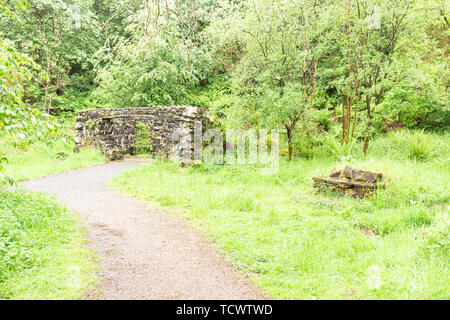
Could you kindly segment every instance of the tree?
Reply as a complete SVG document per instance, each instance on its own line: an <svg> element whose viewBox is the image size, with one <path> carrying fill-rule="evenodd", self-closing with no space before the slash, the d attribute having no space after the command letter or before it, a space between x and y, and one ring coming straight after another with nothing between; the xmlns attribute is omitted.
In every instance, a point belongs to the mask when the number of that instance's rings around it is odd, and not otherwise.
<svg viewBox="0 0 450 320"><path fill-rule="evenodd" d="M245 52L234 73L234 81L235 93L241 97L241 103L235 107L242 109L243 121L275 126L282 125L287 135L289 160L293 155L293 140L294 130L298 122L307 120L307 115L314 105L314 97L317 87L317 80L320 60L326 56L326 37L332 10L332 6L326 1L295 1L291 0L259 1L254 1L247 2L247 7L241 18L235 20L241 27L241 41L245 48Z"/></svg>
<svg viewBox="0 0 450 320"><path fill-rule="evenodd" d="M333 57L340 67L334 83L338 91L342 105L342 143L347 143L353 139L355 128L360 116L358 112L360 102L364 103L366 113L363 151L365 155L369 146L370 134L374 117L377 107L391 87L395 72L393 66L399 48L398 43L407 28L406 17L411 12L413 1L408 0L379 1L375 0L342 0L339 5L340 15L342 19L335 30L336 34L336 50L338 54Z"/></svg>
<svg viewBox="0 0 450 320"><path fill-rule="evenodd" d="M180 1L163 3L159 1L145 1L131 19L127 29L132 33L131 38L122 40L110 51L106 51L104 56L99 58L107 63L99 69L97 80L99 86L95 93L102 103L113 101L119 106L148 106L190 103L189 89L198 84L203 84L208 81L209 67L208 43L203 39L202 32L209 23L210 12L214 9L214 1L199 2L188 0Z"/></svg>
<svg viewBox="0 0 450 320"><path fill-rule="evenodd" d="M69 76L89 71L93 65L92 56L99 46L99 36L97 20L91 9L93 4L92 0L68 0L60 1L38 0L28 0L25 7L18 8L13 6L8 9L18 19L19 23L14 19L10 19L12 15L0 14L1 27L0 34L14 42L19 51L30 56L41 67L41 71L36 70L33 75L24 92L24 101L31 103L40 103L42 110L49 112L52 108L52 100L57 96L63 95L65 90L71 85Z"/></svg>
<svg viewBox="0 0 450 320"><path fill-rule="evenodd" d="M450 103L449 86L450 72L448 54L448 45L450 37L448 21L449 7L443 0L431 0L427 1L419 0L406 18L407 29L398 42L394 62L392 66L393 72L391 89L386 94L378 109L379 118L390 127L396 127L400 126L412 128L425 128L429 130L438 130L447 128L450 124L450 111L448 107Z"/></svg>
<svg viewBox="0 0 450 320"><path fill-rule="evenodd" d="M13 135L22 142L29 143L35 140L46 139L54 135L58 126L51 117L30 106L23 102L24 87L23 83L32 78L32 72L36 65L31 58L17 50L11 40L0 38L0 133ZM11 8L3 7L12 19L16 19ZM14 8L21 7L25 4L17 2ZM6 161L2 157L0 161Z"/></svg>

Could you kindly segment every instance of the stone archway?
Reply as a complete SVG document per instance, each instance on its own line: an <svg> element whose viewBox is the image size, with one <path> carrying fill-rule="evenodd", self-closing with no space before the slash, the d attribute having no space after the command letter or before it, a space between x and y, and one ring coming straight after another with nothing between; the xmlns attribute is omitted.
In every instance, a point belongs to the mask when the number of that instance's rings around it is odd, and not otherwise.
<svg viewBox="0 0 450 320"><path fill-rule="evenodd" d="M86 145L90 145L98 147L110 160L122 158L124 154L135 154L136 130L137 123L141 123L148 127L151 138L152 151L154 155L168 157L176 142L172 141L171 137L174 132L179 129L193 133L194 129L194 123L198 121L201 122L204 128L208 125L208 121L206 117L206 110L198 107L190 106L166 106L161 107L130 108L106 109L94 109L79 111L75 128L78 132L77 136L75 140L77 150Z"/></svg>

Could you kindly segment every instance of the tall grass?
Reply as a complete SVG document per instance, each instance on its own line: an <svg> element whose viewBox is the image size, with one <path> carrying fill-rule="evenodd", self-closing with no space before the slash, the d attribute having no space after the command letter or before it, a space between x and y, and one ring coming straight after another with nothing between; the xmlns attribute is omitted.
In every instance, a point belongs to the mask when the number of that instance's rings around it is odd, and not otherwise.
<svg viewBox="0 0 450 320"><path fill-rule="evenodd" d="M422 130L411 130L406 129L393 131L386 134L382 135L371 141L368 153L369 157L380 158L386 158L400 160L408 159L414 161L424 161L433 160L448 161L449 154L448 151L450 138L450 134L441 135L439 134L427 133ZM334 132L328 132L317 135L307 135L303 132L298 132L296 138L294 139L297 155L303 158L328 158L339 159L346 157L363 158L362 147L362 141L353 140L343 145L339 134L334 128ZM282 138L282 145L284 146L286 140Z"/></svg>
<svg viewBox="0 0 450 320"><path fill-rule="evenodd" d="M448 150L449 146L448 141L448 135L445 139L436 134L425 133L423 130L398 130L397 131L393 131L382 137L375 140L370 149L371 154L377 155L379 157L383 156L398 159L407 159L415 161L424 161L436 159L448 160Z"/></svg>
<svg viewBox="0 0 450 320"><path fill-rule="evenodd" d="M91 258L92 253L84 248L83 231L79 218L43 195L21 191L8 191L0 188L0 299L65 299L80 298L96 281L96 267Z"/></svg>

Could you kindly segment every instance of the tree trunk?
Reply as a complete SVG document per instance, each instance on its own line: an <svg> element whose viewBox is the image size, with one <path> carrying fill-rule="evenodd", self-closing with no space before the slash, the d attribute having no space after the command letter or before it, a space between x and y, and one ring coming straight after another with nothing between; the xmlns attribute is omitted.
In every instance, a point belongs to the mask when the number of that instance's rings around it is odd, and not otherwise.
<svg viewBox="0 0 450 320"><path fill-rule="evenodd" d="M370 128L372 124L371 119L372 121L371 108L371 98L368 94L366 97L366 102L368 121L366 127L365 134L364 138L363 151L364 156L366 156L369 145L370 135L369 137L370 129Z"/></svg>
<svg viewBox="0 0 450 320"><path fill-rule="evenodd" d="M345 144L346 138L346 110L344 100L345 102L345 97L342 102L342 144Z"/></svg>
<svg viewBox="0 0 450 320"><path fill-rule="evenodd" d="M285 125L288 141L288 160L291 161L293 156L293 141L292 143L293 137L293 130L291 126Z"/></svg>
<svg viewBox="0 0 450 320"><path fill-rule="evenodd" d="M369 124L366 129L366 131L364 139L363 152L364 156L368 155L367 154L367 152L369 145L370 138L369 135L369 128L370 130Z"/></svg>

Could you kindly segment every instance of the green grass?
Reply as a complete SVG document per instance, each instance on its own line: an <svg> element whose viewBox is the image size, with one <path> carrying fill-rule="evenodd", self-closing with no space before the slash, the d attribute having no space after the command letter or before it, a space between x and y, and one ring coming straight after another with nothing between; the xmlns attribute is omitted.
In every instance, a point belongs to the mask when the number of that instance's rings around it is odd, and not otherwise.
<svg viewBox="0 0 450 320"><path fill-rule="evenodd" d="M8 191L0 188L0 299L72 299L79 298L97 282L96 274L97 268L93 261L93 253L84 247L84 231L77 216L69 212L44 195L21 191Z"/></svg>
<svg viewBox="0 0 450 320"><path fill-rule="evenodd" d="M73 152L75 145L70 138L65 140L59 139L50 144L43 142L37 142L24 148L14 146L6 136L0 137L0 151L8 157L8 163L4 164L5 173L17 181L27 180L55 173L84 167L105 162L106 158L95 148L84 148L78 153Z"/></svg>
<svg viewBox="0 0 450 320"><path fill-rule="evenodd" d="M282 299L445 299L450 297L448 192L449 171L448 154L423 161L404 159L369 158L345 162L322 158L281 162L279 173L269 176L262 176L258 167L200 165L183 168L173 164L157 161L143 167L130 170L115 178L109 183L122 192L150 202L188 218L192 224L207 234L232 264L250 274L253 281L272 297ZM327 176L334 165L349 165L359 168L384 172L387 189L378 192L376 197L363 200L315 192L312 187L312 176Z"/></svg>
<svg viewBox="0 0 450 320"><path fill-rule="evenodd" d="M0 185L0 299L74 299L79 298L92 287L98 279L96 275L97 268L92 259L92 253L84 244L85 231L78 217L45 196L40 194L22 191L8 191ZM72 140L73 131L62 134L67 138L60 137L51 143L37 142L20 146L14 145L14 139L6 136L0 136L0 154L5 155L9 161L3 164L4 173L17 181L31 179L59 172L105 162L105 157L96 149L86 148L77 153L72 152L75 146Z"/></svg>

